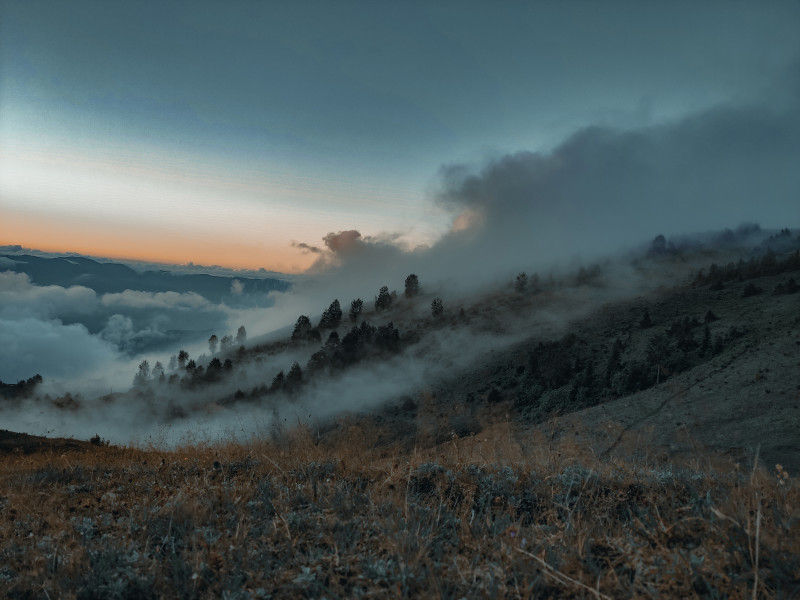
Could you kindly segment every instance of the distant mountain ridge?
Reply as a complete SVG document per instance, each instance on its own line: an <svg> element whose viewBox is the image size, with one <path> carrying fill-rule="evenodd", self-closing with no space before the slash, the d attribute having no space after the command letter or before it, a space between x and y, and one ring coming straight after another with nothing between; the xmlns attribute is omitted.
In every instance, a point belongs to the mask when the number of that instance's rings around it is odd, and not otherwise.
<svg viewBox="0 0 800 600"><path fill-rule="evenodd" d="M92 289L99 294L122 292L129 289L150 292L194 292L213 302L234 299L240 295L263 294L275 291L286 291L292 285L287 281L276 278L233 277L205 274L181 274L163 270L139 272L124 264L99 262L89 258L77 256L46 258L25 254L0 254L0 271L10 271L27 274L35 285L82 286Z"/></svg>

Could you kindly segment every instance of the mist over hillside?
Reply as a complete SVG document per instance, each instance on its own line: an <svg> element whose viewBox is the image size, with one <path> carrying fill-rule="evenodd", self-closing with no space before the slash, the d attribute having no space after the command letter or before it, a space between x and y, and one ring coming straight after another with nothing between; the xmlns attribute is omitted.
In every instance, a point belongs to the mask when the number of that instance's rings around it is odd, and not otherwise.
<svg viewBox="0 0 800 600"><path fill-rule="evenodd" d="M277 302L269 308L220 313L220 324L233 313L243 319L239 333L234 326L218 325L186 352L176 349L102 364L96 378L63 376L18 389L0 410L9 428L21 431L88 438L98 432L114 442L180 443L189 440L243 439L266 435L296 423L324 424L339 415L378 410L412 401L445 385L455 407L471 398L510 399L505 385L446 386L445 381L469 381L492 357L511 352L503 364L515 370L538 344L555 344L582 322L628 302L657 303L671 290L689 290L700 281L707 286L721 276L716 265L726 265L737 280L793 273L800 241L797 230L768 231L751 224L717 232L656 238L649 243L590 263L507 275L506 281L453 287L444 282L427 282L416 275L361 299L344 296L319 301L310 289L308 297L298 296L298 288L275 295ZM695 356L699 334L677 340L676 354L661 371L632 362L631 384L602 374L615 348L630 332L596 332L591 335L592 349L563 360L568 371L544 386L537 379L523 386L527 400L517 400L541 416L584 408L651 387L670 373L688 369L711 358L711 339L703 341L708 353ZM100 296L97 306L153 311L174 319L196 318L208 325L211 304L187 294L130 292ZM44 286L43 304L73 300L75 312L86 305L87 288ZM27 290L28 306L43 293L17 274L17 290ZM669 320L691 318L694 329L709 306L690 315L676 312ZM281 325L265 335L248 335L266 323ZM298 317L298 305L317 301L317 309ZM98 338L110 341L108 324ZM668 355L673 342L666 338L662 343ZM788 299L799 299L786 284ZM556 390L570 398L557 400ZM303 283L312 287L313 277Z"/></svg>
<svg viewBox="0 0 800 600"><path fill-rule="evenodd" d="M0 0L0 598L49 600L473 598L697 598L800 599L800 3L796 0L717 2L270 2L129 2Z"/></svg>

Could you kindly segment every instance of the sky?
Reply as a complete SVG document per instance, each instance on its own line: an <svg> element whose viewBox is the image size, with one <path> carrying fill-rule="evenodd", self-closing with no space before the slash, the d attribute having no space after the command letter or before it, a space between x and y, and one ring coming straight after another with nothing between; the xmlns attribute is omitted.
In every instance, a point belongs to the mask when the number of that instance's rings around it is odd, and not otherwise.
<svg viewBox="0 0 800 600"><path fill-rule="evenodd" d="M49 2L0 0L0 244L154 261L207 264L299 272L318 262L319 254L298 243L320 246L327 233L357 229L366 240L388 235L407 246L439 244L465 215L441 200L442 175L457 163L479 170L520 152L563 154L574 134L589 126L638 131L680 121L678 140L691 140L689 116L719 107L781 101L786 79L800 60L800 2L534 2L530 3L410 2ZM521 159L511 166L529 172L529 164ZM463 188L446 181L445 192Z"/></svg>

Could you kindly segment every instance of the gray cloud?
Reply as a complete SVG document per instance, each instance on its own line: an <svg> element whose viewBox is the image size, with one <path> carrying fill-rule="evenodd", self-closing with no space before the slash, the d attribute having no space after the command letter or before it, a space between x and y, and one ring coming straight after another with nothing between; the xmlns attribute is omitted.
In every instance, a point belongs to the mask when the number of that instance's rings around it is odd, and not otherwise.
<svg viewBox="0 0 800 600"><path fill-rule="evenodd" d="M0 272L0 380L15 381L40 372L48 381L54 378L74 377L109 366L112 362L129 361L123 354L133 355L183 343L192 343L207 338L209 330L230 328L228 322L238 312L222 304L215 304L196 293L126 291L98 296L94 290L80 286L63 287L55 285L41 286L33 284L26 273Z"/></svg>
<svg viewBox="0 0 800 600"><path fill-rule="evenodd" d="M328 234L323 240L331 252L317 260L317 271L336 270L337 276L353 281L396 280L404 272L415 272L425 279L476 283L507 275L518 269L535 269L573 258L591 259L599 254L617 251L661 233L668 235L717 229L747 221L759 222L766 227L798 226L800 217L800 101L787 91L778 108L765 103L751 106L722 106L659 125L632 129L585 127L548 152L517 152L497 157L480 168L459 164L442 166L433 200L452 215L453 229L430 247L404 251L392 236L368 239L353 231Z"/></svg>
<svg viewBox="0 0 800 600"><path fill-rule="evenodd" d="M19 318L29 316L46 319L57 316L74 315L85 315L93 313L97 306L97 297L94 291L86 287L74 286L67 288L59 286L37 286L32 284L27 274L7 271L0 273L0 317L7 318Z"/></svg>
<svg viewBox="0 0 800 600"><path fill-rule="evenodd" d="M74 377L91 370L101 369L117 359L116 349L111 344L89 333L86 327L80 324L64 325L60 320L42 320L31 316L13 320L0 318L0 381L14 381L39 373L52 377Z"/></svg>
<svg viewBox="0 0 800 600"><path fill-rule="evenodd" d="M296 242L296 241L291 244L292 246L301 250L306 253L320 254L324 251L320 248L303 242Z"/></svg>
<svg viewBox="0 0 800 600"><path fill-rule="evenodd" d="M165 309L188 310L208 309L215 306L202 296L193 292L150 292L130 290L123 291L125 292L104 294L101 298L102 305L110 307L118 307L138 309Z"/></svg>

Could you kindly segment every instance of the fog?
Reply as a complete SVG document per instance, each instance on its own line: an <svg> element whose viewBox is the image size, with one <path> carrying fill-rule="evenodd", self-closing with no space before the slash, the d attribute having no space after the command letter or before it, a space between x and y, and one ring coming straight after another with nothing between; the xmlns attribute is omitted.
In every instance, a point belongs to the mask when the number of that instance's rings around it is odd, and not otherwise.
<svg viewBox="0 0 800 600"><path fill-rule="evenodd" d="M661 233L674 238L752 220L770 228L800 225L800 79L796 70L758 103L723 105L656 125L625 130L587 125L547 151L520 151L496 156L479 165L446 164L437 170L428 201L449 215L452 226L431 246L407 247L401 231L365 236L356 229L328 233L320 242L295 242L297 248L317 257L307 276L296 278L290 291L270 293L275 306L239 308L216 304L196 293L127 291L100 295L86 287L35 286L24 274L0 272L0 379L7 381L42 373L47 378L43 393L81 392L84 396L81 410L65 413L33 399L1 411L4 427L38 433L85 436L98 432L116 442L176 442L189 436L204 439L262 433L277 423L320 418L373 406L413 393L471 364L483 355L532 335L544 335L607 300L646 292L665 282L627 273L623 253ZM303 366L318 347L295 347L255 363L236 365L236 378L198 393L171 391L161 404L122 405L93 399L93 395L128 389L139 359L164 362L183 345L202 364L207 362L205 342L209 333L231 334L240 323L248 328L251 344L284 338L298 314L308 314L315 323L329 302L338 297L346 313L350 300L361 297L369 307L381 284L402 292L405 275L418 274L426 301L406 306L401 316L385 316L407 324L429 312L429 299L438 294L451 312L495 290L507 289L516 271L560 277L570 269L607 259L606 273L615 283L570 297L569 309L535 311L525 322L496 322L494 329L460 326L426 333L419 344L389 360L356 366L334 377L321 377L304 387L300 398L208 409L210 401L250 385L263 384L297 360ZM191 414L186 419L166 419L163 408L179 406ZM193 336L175 336L175 331L192 332Z"/></svg>
<svg viewBox="0 0 800 600"><path fill-rule="evenodd" d="M237 362L230 377L192 390L151 381L139 394L128 394L113 399L84 396L78 409L55 410L52 404L38 400L27 400L2 412L5 426L14 430L88 438L96 433L113 442L172 446L185 443L241 440L270 434L278 428L289 427L298 423L320 423L339 414L379 408L389 402L417 396L419 392L430 390L495 352L534 336L549 337L560 335L571 320L584 315L599 303L642 292L650 285L626 270L621 272L609 267L604 285L589 289L565 288L559 292L557 301L543 296L537 310L520 313L512 308L483 298L469 311L468 322L449 321L445 326L425 326L418 341L399 354L357 364L340 371L313 373L298 392L273 394L221 405L215 401L231 396L236 390L269 383L279 370L286 372L294 361L305 366L311 355L320 348L321 343L293 344L274 354ZM393 319L404 332L413 328L422 313L429 313L429 294L412 300L400 300L395 310L383 315L370 314L366 317L377 325ZM454 305L446 307L448 318L456 314L458 308ZM486 301L495 306L488 313ZM173 414L175 409L180 409L180 417ZM207 364L208 356L199 358Z"/></svg>
<svg viewBox="0 0 800 600"><path fill-rule="evenodd" d="M360 296L371 301L380 285L400 286L407 273L417 273L429 290L468 295L506 281L519 270L547 272L617 254L658 234L676 236L718 229L747 221L773 228L797 226L800 219L800 68L798 61L782 80L760 92L761 100L742 105L729 103L653 126L625 129L595 126L581 128L547 152L520 151L494 157L480 165L446 164L440 167L431 185L430 202L449 214L452 226L431 246L407 247L401 231L365 236L356 229L328 233L319 243L301 242L295 246L317 257L308 277L297 282L290 293L277 297L276 308L265 315L261 329L291 321L297 313L317 314L334 297L344 302Z"/></svg>

